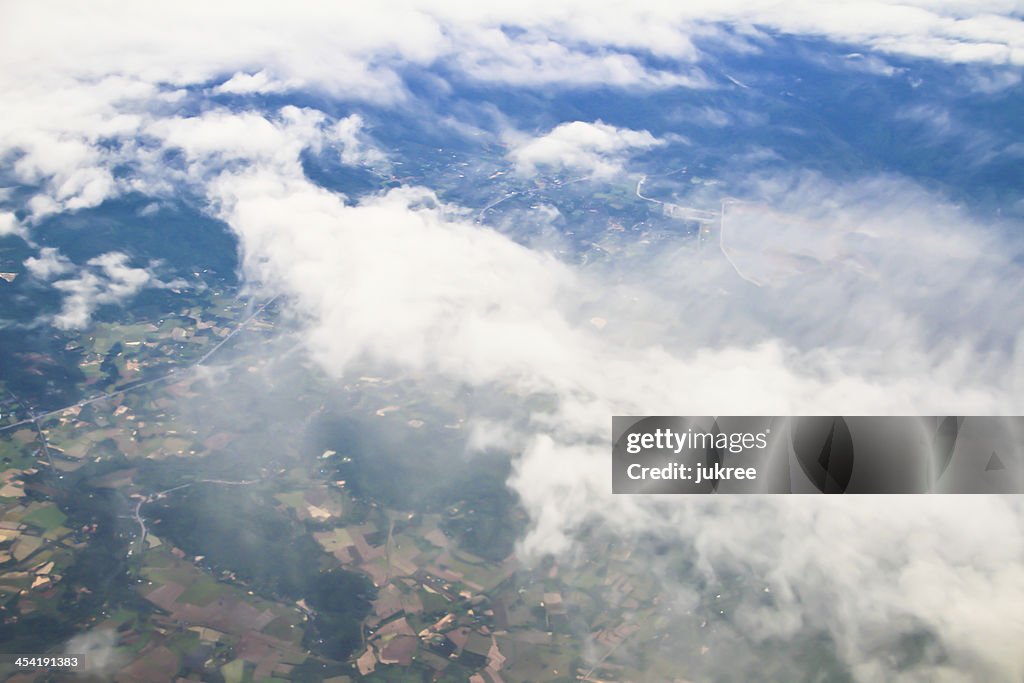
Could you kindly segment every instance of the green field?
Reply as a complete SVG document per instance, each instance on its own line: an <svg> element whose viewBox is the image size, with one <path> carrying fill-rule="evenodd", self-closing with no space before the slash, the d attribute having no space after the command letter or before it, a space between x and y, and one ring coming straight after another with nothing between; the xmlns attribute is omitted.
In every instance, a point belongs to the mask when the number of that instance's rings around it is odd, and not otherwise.
<svg viewBox="0 0 1024 683"><path fill-rule="evenodd" d="M199 606L204 606L217 599L232 592L228 586L204 578L204 580L200 580L189 583L179 599L182 602Z"/></svg>
<svg viewBox="0 0 1024 683"><path fill-rule="evenodd" d="M22 518L22 522L36 527L46 531L50 531L62 525L67 517L54 505L47 505L38 508L28 513Z"/></svg>

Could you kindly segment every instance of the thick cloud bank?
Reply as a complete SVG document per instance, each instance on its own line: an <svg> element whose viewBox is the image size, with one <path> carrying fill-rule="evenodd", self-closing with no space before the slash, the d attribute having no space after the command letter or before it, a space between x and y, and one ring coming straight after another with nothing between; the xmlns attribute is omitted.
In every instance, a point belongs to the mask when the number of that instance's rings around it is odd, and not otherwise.
<svg viewBox="0 0 1024 683"><path fill-rule="evenodd" d="M794 235L777 234L774 248L796 252L807 249L824 267L793 273L772 288L748 288L726 261L702 262L680 244L643 259L644 273L574 268L472 223L464 210L442 204L425 188L405 188L351 202L305 179L297 162L290 165L263 164L219 175L206 185L219 214L241 237L248 278L289 297L308 324L308 349L324 369L338 377L368 361L424 381L440 376L506 395L555 397L554 408L529 414L526 429L481 422L479 441L521 447L511 482L531 514L532 526L521 547L526 555L569 550L575 530L596 519L625 536L647 532L693 545L702 572L736 572L761 578L776 596L773 608L745 603L734 617L737 631L750 640L793 637L820 630L830 633L858 680L1017 680L1024 668L1017 644L1023 635L1024 573L1020 504L1003 498L901 499L650 500L609 497L606 433L609 414L759 414L1010 413L1021 410L1022 354L1016 321L1024 315L1016 287L1023 275L1000 239L925 191L889 178L839 186L813 176L761 179L758 190L782 210L800 211L787 197L798 195L805 214L786 213ZM889 655L870 655L922 629L933 634L942 653L898 676ZM809 229L822 236L818 244L800 238ZM599 328L588 321L597 312L608 322Z"/></svg>

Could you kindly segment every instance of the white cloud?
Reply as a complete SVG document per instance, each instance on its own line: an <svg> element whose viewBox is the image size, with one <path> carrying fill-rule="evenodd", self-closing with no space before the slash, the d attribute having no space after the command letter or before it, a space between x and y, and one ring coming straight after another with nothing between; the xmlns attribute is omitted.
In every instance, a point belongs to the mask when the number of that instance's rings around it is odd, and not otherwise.
<svg viewBox="0 0 1024 683"><path fill-rule="evenodd" d="M73 270L74 266L68 258L60 253L58 249L50 247L40 248L39 257L30 257L25 260L24 264L29 273L42 280L49 280L58 275L64 274Z"/></svg>
<svg viewBox="0 0 1024 683"><path fill-rule="evenodd" d="M900 71L886 62L884 59L874 55L864 55L860 53L849 53L845 58L847 67L856 70L883 76L892 76Z"/></svg>
<svg viewBox="0 0 1024 683"><path fill-rule="evenodd" d="M616 127L599 121L592 123L576 121L562 124L545 134L534 138L528 138L517 133L510 134L510 149L508 155L515 165L518 172L527 175L534 175L542 168L579 171L596 178L607 178L622 172L625 159L631 151L649 149L666 143L648 132Z"/></svg>
<svg viewBox="0 0 1024 683"><path fill-rule="evenodd" d="M80 269L75 276L57 280L52 285L64 294L61 311L52 318L52 324L61 329L75 329L87 326L95 310L102 305L122 303L146 287L166 288L186 286L182 281L162 282L149 268L138 268L128 265L128 256L119 252L108 252L87 261L85 267ZM28 258L24 265L37 277L48 279L74 271L75 267L68 259L52 248L43 248L39 258Z"/></svg>
<svg viewBox="0 0 1024 683"><path fill-rule="evenodd" d="M63 650L66 654L82 656L84 660L82 668L89 675L106 678L111 677L126 663L124 652L117 649L118 639L116 631L109 628L97 628L77 635L68 640Z"/></svg>
<svg viewBox="0 0 1024 683"><path fill-rule="evenodd" d="M211 110L194 117L179 117L159 119L146 127L145 133L158 139L166 146L181 150L189 162L201 162L202 169L219 168L236 162L287 165L295 163L300 152L306 148L319 149L323 139L321 127L326 117L318 111L285 105L273 120L255 112L234 113L224 109Z"/></svg>
<svg viewBox="0 0 1024 683"><path fill-rule="evenodd" d="M25 230L13 212L5 211L0 211L0 237L11 235L25 236Z"/></svg>
<svg viewBox="0 0 1024 683"><path fill-rule="evenodd" d="M387 165L387 156L373 145L364 132L365 123L362 117L357 114L353 114L336 122L330 129L330 138L341 146L340 160L347 165L357 165L376 166Z"/></svg>
<svg viewBox="0 0 1024 683"><path fill-rule="evenodd" d="M137 133L141 119L138 109L151 107L158 88L134 79L96 74L85 82L69 79L67 73L38 74L39 81L9 71L17 68L14 56L0 49L0 62L5 64L4 73L0 74L0 85L7 94L7 105L0 121L0 156L9 160L15 180L22 184L39 187L40 192L29 204L31 222L53 213L95 206L118 190L111 168L121 159L122 142Z"/></svg>
<svg viewBox="0 0 1024 683"><path fill-rule="evenodd" d="M289 88L288 84L273 79L265 69L252 74L241 72L237 73L229 79L214 88L213 92L219 94L265 94L283 91Z"/></svg>
<svg viewBox="0 0 1024 683"><path fill-rule="evenodd" d="M560 42L546 38L511 38L504 30L494 27L473 32L474 39L455 55L454 59L460 70L474 79L520 86L557 85L563 87L588 86L637 87L652 89L679 87L707 87L709 83L701 71L692 66L673 71L646 68L638 58L631 54L602 50L592 51L573 49Z"/></svg>

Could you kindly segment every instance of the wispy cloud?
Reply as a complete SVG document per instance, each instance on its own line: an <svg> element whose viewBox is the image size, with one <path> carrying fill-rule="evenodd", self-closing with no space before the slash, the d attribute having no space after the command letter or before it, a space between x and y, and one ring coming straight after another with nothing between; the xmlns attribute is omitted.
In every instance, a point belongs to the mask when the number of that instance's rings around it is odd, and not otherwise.
<svg viewBox="0 0 1024 683"><path fill-rule="evenodd" d="M62 329L75 329L87 326L97 308L103 305L122 303L145 288L180 288L188 285L180 280L164 282L156 275L151 266L146 268L132 267L126 254L119 252L109 252L88 260L84 266L78 267L55 248L42 248L38 257L29 257L24 264L29 273L42 280L53 280L52 286L64 294L61 310L49 321L56 327Z"/></svg>

